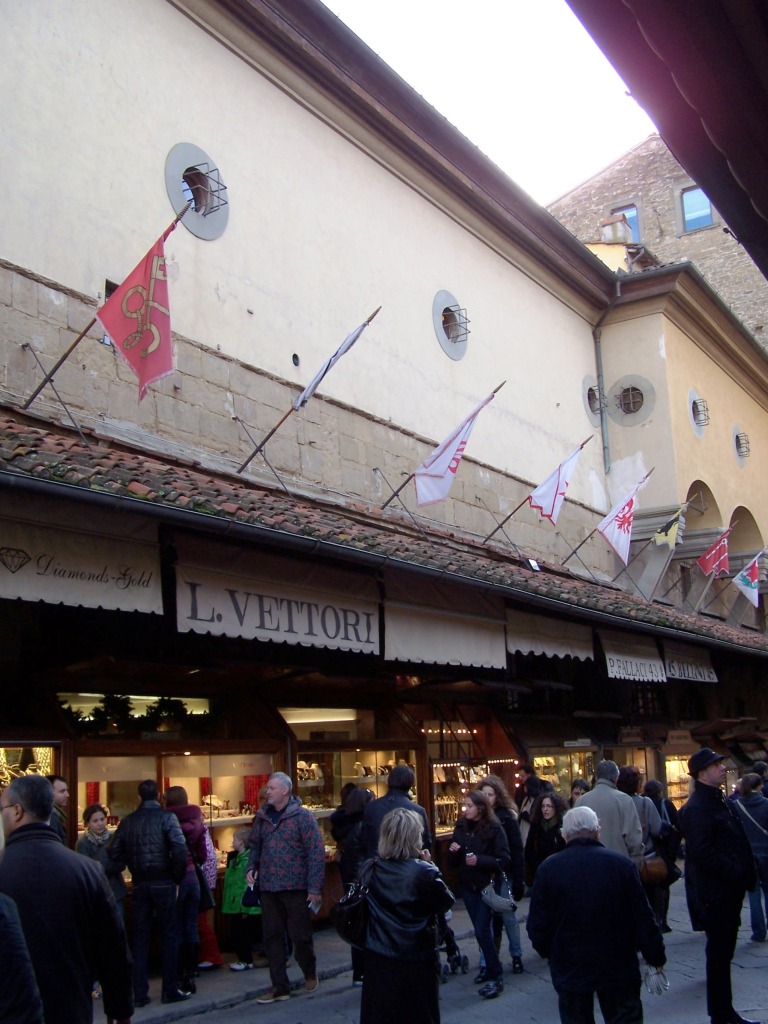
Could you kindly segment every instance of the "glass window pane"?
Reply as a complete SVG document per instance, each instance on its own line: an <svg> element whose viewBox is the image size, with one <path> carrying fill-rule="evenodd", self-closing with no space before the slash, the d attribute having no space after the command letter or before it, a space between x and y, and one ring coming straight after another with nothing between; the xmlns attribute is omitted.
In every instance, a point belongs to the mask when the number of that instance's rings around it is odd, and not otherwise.
<svg viewBox="0 0 768 1024"><path fill-rule="evenodd" d="M613 215L624 214L630 226L632 233L632 241L636 243L640 241L639 227L638 210L635 205L628 205L623 207L617 208L611 211Z"/></svg>
<svg viewBox="0 0 768 1024"><path fill-rule="evenodd" d="M700 188L691 188L682 192L682 202L684 230L689 231L713 225L713 218L711 204Z"/></svg>

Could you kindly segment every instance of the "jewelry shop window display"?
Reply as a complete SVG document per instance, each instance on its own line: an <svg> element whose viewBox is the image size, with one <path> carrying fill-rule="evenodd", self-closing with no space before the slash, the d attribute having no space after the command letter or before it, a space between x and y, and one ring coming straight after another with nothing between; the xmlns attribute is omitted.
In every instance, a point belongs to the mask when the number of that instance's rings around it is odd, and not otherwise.
<svg viewBox="0 0 768 1024"><path fill-rule="evenodd" d="M324 839L327 859L332 859L336 851L336 844L332 837L328 820L335 809L342 804L342 788L349 783L371 791L374 797L381 797L388 791L387 778L392 768L399 764L406 764L415 769L416 757L414 749L395 749L388 747L382 749L354 748L330 751L310 750L308 744L300 744L299 759L297 763L295 788L305 807L313 813L318 820ZM418 801L415 791L412 796Z"/></svg>
<svg viewBox="0 0 768 1024"><path fill-rule="evenodd" d="M227 853L231 849L234 832L239 827L250 825L259 807L259 794L274 769L274 759L272 753L235 753L199 754L188 753L164 755L162 765L163 788L170 786L183 786L187 792L190 803L199 805L208 824L220 864L225 866Z"/></svg>

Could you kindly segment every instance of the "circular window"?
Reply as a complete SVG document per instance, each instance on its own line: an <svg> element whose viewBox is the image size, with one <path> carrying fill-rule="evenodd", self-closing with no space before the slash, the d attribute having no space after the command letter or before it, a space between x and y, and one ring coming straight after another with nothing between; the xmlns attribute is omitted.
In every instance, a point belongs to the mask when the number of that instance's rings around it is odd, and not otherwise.
<svg viewBox="0 0 768 1024"><path fill-rule="evenodd" d="M639 388L632 386L628 386L620 391L617 397L617 404L619 409L626 414L632 414L637 412L642 408L644 401L644 397L642 392Z"/></svg>
<svg viewBox="0 0 768 1024"><path fill-rule="evenodd" d="M688 411L690 423L695 434L699 438L703 437L704 429L710 422L708 404L698 393L695 389L691 388L688 394Z"/></svg>
<svg viewBox="0 0 768 1024"><path fill-rule="evenodd" d="M651 380L637 374L627 374L612 384L606 391L605 411L612 421L625 427L635 426L647 420L654 413L656 402L656 392Z"/></svg>
<svg viewBox="0 0 768 1024"><path fill-rule="evenodd" d="M200 148L188 143L180 143L173 147L167 156L165 170L166 191L176 214L191 201L192 206L182 219L182 225L198 238L205 240L213 240L223 235L228 219L228 201L227 188L214 161Z"/></svg>
<svg viewBox="0 0 768 1024"><path fill-rule="evenodd" d="M581 387L582 393L582 399L587 417L592 426L599 426L601 417L602 405L599 388L596 379L592 374L583 378Z"/></svg>
<svg viewBox="0 0 768 1024"><path fill-rule="evenodd" d="M461 360L466 353L469 330L469 322L466 311L452 294L442 289L434 296L432 311L433 326L439 343L444 352L452 359L456 361Z"/></svg>
<svg viewBox="0 0 768 1024"><path fill-rule="evenodd" d="M733 441L737 462L741 468L745 465L745 461L750 455L750 441L749 436L746 432L742 431L737 424L732 429Z"/></svg>

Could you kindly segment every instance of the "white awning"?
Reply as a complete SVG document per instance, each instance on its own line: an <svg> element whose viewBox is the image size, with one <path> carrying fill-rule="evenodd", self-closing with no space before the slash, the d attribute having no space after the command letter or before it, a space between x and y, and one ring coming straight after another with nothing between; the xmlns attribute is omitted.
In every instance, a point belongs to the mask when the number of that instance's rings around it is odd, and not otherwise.
<svg viewBox="0 0 768 1024"><path fill-rule="evenodd" d="M472 590L447 586L436 580L420 579L394 571L384 573L385 595L385 659L395 661L503 669L507 665L504 633L505 609L501 599Z"/></svg>
<svg viewBox="0 0 768 1024"><path fill-rule="evenodd" d="M674 679L717 683L718 679L712 666L709 653L706 649L678 643L664 641L663 646L667 679Z"/></svg>
<svg viewBox="0 0 768 1024"><path fill-rule="evenodd" d="M114 610L162 614L159 548L155 525L115 513L107 515L93 510L77 519L61 500L19 500L16 495L5 494L0 519L0 598Z"/></svg>
<svg viewBox="0 0 768 1024"><path fill-rule="evenodd" d="M376 581L372 577L348 572L310 560L290 559L212 542L205 543L179 538L176 544L178 559L176 570L177 626L178 630L374 654L379 653L379 605Z"/></svg>
<svg viewBox="0 0 768 1024"><path fill-rule="evenodd" d="M532 654L563 658L568 657L583 660L593 660L593 647L592 630L590 626L557 620L530 613L507 609L507 649L512 653Z"/></svg>
<svg viewBox="0 0 768 1024"><path fill-rule="evenodd" d="M667 678L664 665L654 640L640 637L630 634L605 630L600 630L599 635L605 655L609 678L652 683L665 682Z"/></svg>
<svg viewBox="0 0 768 1024"><path fill-rule="evenodd" d="M503 622L474 617L455 612L426 608L420 605L385 602L385 659L396 661L504 669L506 665L506 653Z"/></svg>

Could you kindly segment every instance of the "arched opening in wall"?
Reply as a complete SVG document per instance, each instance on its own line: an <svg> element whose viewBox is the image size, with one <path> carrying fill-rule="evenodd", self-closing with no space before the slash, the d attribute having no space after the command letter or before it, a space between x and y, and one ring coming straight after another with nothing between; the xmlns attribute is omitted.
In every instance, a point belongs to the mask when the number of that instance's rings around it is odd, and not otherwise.
<svg viewBox="0 0 768 1024"><path fill-rule="evenodd" d="M688 504L688 509L686 513L686 528L696 530L724 528L723 518L718 504L712 492L707 484L700 480L695 480L690 484L685 499Z"/></svg>
<svg viewBox="0 0 768 1024"><path fill-rule="evenodd" d="M745 506L737 506L732 513L730 521L734 525L729 538L730 542L729 547L731 552L735 555L741 554L749 560L762 549L765 543L753 514Z"/></svg>

